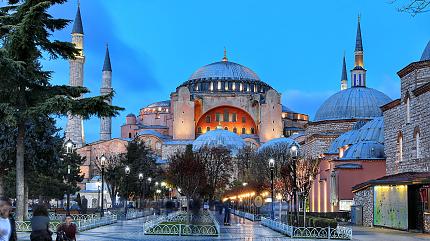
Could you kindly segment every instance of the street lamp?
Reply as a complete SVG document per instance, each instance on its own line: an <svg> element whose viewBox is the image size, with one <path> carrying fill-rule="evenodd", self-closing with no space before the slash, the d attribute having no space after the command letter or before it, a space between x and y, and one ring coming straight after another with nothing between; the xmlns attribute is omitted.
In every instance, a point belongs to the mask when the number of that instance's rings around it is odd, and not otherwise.
<svg viewBox="0 0 430 241"><path fill-rule="evenodd" d="M104 169L106 162L106 158L103 154L100 158L101 170L101 188L102 192L101 193L101 205L100 216L103 217L104 215Z"/></svg>
<svg viewBox="0 0 430 241"><path fill-rule="evenodd" d="M142 204L143 190L143 183L144 177L143 173L139 173L138 176L138 177L140 184L140 199L139 206L141 209Z"/></svg>
<svg viewBox="0 0 430 241"><path fill-rule="evenodd" d="M66 155L68 156L72 153L74 144L69 138L65 143L66 151ZM67 189L67 193L66 198L67 204L66 211L67 215L70 215L70 191L71 190ZM70 181L70 175L71 171L70 166L69 164L67 167L67 183L71 182Z"/></svg>
<svg viewBox="0 0 430 241"><path fill-rule="evenodd" d="M128 210L128 176L130 173L130 167L128 166L125 167L126 183L126 193L125 208L125 216L127 220L127 215L126 217Z"/></svg>
<svg viewBox="0 0 430 241"><path fill-rule="evenodd" d="M269 159L269 166L271 174L271 219L274 220L274 172L275 160L273 159Z"/></svg>
<svg viewBox="0 0 430 241"><path fill-rule="evenodd" d="M290 148L290 155L292 159L292 167L293 171L292 175L293 179L293 191L294 203L295 217L294 224L297 226L299 218L298 215L297 195L297 170L296 172L297 164L297 160L299 153L299 148L297 144L295 143L293 143Z"/></svg>

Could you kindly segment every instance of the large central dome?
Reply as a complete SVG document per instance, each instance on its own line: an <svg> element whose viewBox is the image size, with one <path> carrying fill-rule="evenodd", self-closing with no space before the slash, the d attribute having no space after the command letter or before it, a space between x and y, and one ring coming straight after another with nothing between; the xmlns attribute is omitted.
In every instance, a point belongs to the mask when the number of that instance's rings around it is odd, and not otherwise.
<svg viewBox="0 0 430 241"><path fill-rule="evenodd" d="M314 121L335 120L356 119L372 119L376 117L382 116L381 106L391 102L391 99L383 93L375 89L364 87L353 87L338 92L327 99L320 107L316 113Z"/></svg>
<svg viewBox="0 0 430 241"><path fill-rule="evenodd" d="M240 64L229 61L225 57L222 61L212 63L199 68L188 78L188 80L178 87L187 86L191 92L235 92L258 93L263 93L272 88L268 84L264 83L253 70Z"/></svg>

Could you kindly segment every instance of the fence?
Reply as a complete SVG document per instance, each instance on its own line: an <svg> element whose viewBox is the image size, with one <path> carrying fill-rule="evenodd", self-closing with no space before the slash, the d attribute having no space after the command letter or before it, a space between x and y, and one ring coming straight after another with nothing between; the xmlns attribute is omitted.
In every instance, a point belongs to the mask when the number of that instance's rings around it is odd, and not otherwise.
<svg viewBox="0 0 430 241"><path fill-rule="evenodd" d="M83 231L102 226L112 224L116 222L117 222L117 216L115 215L108 215L106 216L101 218L97 217L84 219L80 219L74 220L74 222L77 226L78 227L78 231ZM16 221L16 228L17 232L31 232L31 221ZM54 220L50 222L49 226L50 230L56 231L58 227L62 222L55 220Z"/></svg>
<svg viewBox="0 0 430 241"><path fill-rule="evenodd" d="M71 214L74 220L82 220L93 219L99 217L99 214ZM66 214L49 213L48 216L50 219L51 220L55 220L62 221L65 219L66 215ZM33 216L33 213L28 213L27 216L28 221L29 219L30 221Z"/></svg>
<svg viewBox="0 0 430 241"><path fill-rule="evenodd" d="M144 223L144 235L174 235L183 236L181 235L190 236L215 236L219 235L220 231L220 227L217 221L211 214L206 212L201 215L189 215L185 212L181 212L179 211L165 216L154 219ZM188 219L192 220L192 223L186 223Z"/></svg>
<svg viewBox="0 0 430 241"><path fill-rule="evenodd" d="M266 218L262 217L261 220L261 224L283 234L284 234L293 238L306 238L329 239L344 239L348 240L352 239L352 228L339 226L336 228L326 227L328 228L314 227L296 227L292 226Z"/></svg>
<svg viewBox="0 0 430 241"><path fill-rule="evenodd" d="M242 217L252 221L260 221L262 216L258 214L254 214L250 213L237 210L232 210L232 213L240 217Z"/></svg>

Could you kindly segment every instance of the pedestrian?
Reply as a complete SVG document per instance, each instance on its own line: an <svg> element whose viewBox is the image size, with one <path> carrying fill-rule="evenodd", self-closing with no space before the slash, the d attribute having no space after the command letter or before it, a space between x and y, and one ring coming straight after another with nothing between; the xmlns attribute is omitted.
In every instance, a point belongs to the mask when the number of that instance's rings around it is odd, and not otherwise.
<svg viewBox="0 0 430 241"><path fill-rule="evenodd" d="M16 241L17 239L15 221L11 214L12 206L12 204L9 198L5 197L0 197L0 241Z"/></svg>
<svg viewBox="0 0 430 241"><path fill-rule="evenodd" d="M228 225L226 226L230 225L230 209L229 204L227 201L224 206L224 225Z"/></svg>
<svg viewBox="0 0 430 241"><path fill-rule="evenodd" d="M52 233L49 229L49 225L50 221L47 208L42 205L38 205L34 207L33 212L33 216L31 220L31 224L32 230L30 237L30 241L52 241L52 236L51 238Z"/></svg>
<svg viewBox="0 0 430 241"><path fill-rule="evenodd" d="M56 241L76 241L77 226L73 223L73 218L71 215L67 215L65 219L65 222L58 227L57 230L57 237Z"/></svg>

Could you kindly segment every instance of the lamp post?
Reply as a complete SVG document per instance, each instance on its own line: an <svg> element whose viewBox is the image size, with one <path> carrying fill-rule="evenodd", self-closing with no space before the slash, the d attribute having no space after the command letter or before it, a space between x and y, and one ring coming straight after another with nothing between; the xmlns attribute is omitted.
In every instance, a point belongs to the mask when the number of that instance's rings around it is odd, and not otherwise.
<svg viewBox="0 0 430 241"><path fill-rule="evenodd" d="M292 174L293 180L293 189L294 205L294 209L295 213L294 218L295 216L294 225L296 225L297 227L298 221L298 214L297 195L297 174L296 167L299 149L297 144L295 143L293 143L290 148L290 153L293 163L292 167L293 175Z"/></svg>
<svg viewBox="0 0 430 241"><path fill-rule="evenodd" d="M104 215L104 169L106 162L106 158L103 154L100 158L101 170L101 205L100 216L103 217Z"/></svg>
<svg viewBox="0 0 430 241"><path fill-rule="evenodd" d="M128 166L125 167L126 183L126 193L125 208L125 216L127 220L127 215L126 217L128 210L128 177L130 173L130 167Z"/></svg>
<svg viewBox="0 0 430 241"><path fill-rule="evenodd" d="M140 200L139 205L140 209L142 209L141 205L142 207L143 190L143 183L144 177L143 173L140 173L139 172L138 177L140 184Z"/></svg>
<svg viewBox="0 0 430 241"><path fill-rule="evenodd" d="M269 162L269 166L271 174L271 219L274 220L274 169L275 161L274 159L270 159Z"/></svg>
<svg viewBox="0 0 430 241"><path fill-rule="evenodd" d="M97 201L98 199L97 205L97 209L100 208L100 184L98 181L97 186L98 194L97 199L98 197Z"/></svg>
<svg viewBox="0 0 430 241"><path fill-rule="evenodd" d="M68 139L65 144L66 150L66 155L70 157L69 155L72 153L74 144L70 139ZM70 191L71 190L67 189L66 202L67 202L66 213L68 215L70 215ZM67 181L68 185L70 181L70 175L71 171L70 169L70 165L68 165L67 168Z"/></svg>

